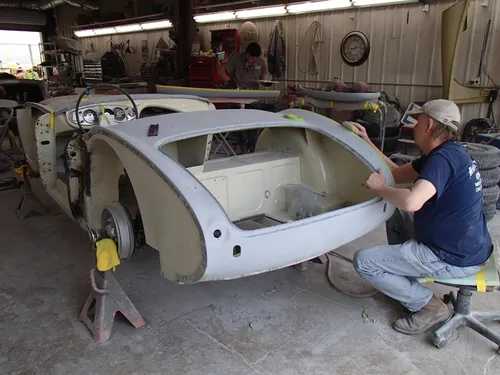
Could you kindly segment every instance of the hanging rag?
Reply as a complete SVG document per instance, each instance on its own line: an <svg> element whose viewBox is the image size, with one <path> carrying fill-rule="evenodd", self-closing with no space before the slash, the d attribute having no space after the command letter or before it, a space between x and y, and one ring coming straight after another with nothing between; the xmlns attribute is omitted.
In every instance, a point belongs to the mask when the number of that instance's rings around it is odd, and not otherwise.
<svg viewBox="0 0 500 375"><path fill-rule="evenodd" d="M284 38L283 33L283 29L281 21L277 20L270 35L270 40L268 50L268 68L269 72L273 77L273 79L280 78L284 74L286 67L286 47Z"/></svg>
<svg viewBox="0 0 500 375"><path fill-rule="evenodd" d="M305 74L319 75L320 71L320 48L323 41L322 36L322 24L316 20L308 28L299 48L299 61L298 63L300 71ZM306 46L310 46L310 50L306 50Z"/></svg>

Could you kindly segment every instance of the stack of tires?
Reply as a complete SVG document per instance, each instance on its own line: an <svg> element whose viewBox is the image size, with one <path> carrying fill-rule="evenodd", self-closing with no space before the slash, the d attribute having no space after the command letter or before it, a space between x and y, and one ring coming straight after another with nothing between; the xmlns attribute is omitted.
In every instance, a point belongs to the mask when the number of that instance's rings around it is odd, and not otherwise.
<svg viewBox="0 0 500 375"><path fill-rule="evenodd" d="M481 176L483 190L483 208L487 221L489 221L495 217L500 191L499 185L500 177L500 149L493 146L481 144L463 142L462 144L476 162Z"/></svg>

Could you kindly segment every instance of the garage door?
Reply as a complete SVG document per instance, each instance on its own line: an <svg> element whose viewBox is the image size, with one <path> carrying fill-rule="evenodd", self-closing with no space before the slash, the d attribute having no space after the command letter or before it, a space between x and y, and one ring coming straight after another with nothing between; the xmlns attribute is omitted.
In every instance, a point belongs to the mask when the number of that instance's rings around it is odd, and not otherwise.
<svg viewBox="0 0 500 375"><path fill-rule="evenodd" d="M29 29L38 28L43 28L46 24L46 16L45 12L24 9L4 8L0 8L0 28L8 29L14 28Z"/></svg>

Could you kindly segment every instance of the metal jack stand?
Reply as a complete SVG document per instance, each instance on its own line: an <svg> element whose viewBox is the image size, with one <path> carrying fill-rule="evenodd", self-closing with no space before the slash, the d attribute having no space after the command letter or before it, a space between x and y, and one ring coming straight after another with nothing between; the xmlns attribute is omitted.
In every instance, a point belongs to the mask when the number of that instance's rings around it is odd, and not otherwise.
<svg viewBox="0 0 500 375"><path fill-rule="evenodd" d="M27 174L26 168L23 168L23 181L22 196L19 204L16 211L16 214L19 220L23 220L35 213L40 215L47 216L47 213L41 203L32 191L31 184L29 178Z"/></svg>
<svg viewBox="0 0 500 375"><path fill-rule="evenodd" d="M112 327L116 313L121 312L126 319L136 328L142 327L146 323L123 290L113 275L111 271L100 272L94 267L90 272L90 278L92 290L83 308L79 318L87 327L92 333L95 340L100 343L108 340L110 336Z"/></svg>

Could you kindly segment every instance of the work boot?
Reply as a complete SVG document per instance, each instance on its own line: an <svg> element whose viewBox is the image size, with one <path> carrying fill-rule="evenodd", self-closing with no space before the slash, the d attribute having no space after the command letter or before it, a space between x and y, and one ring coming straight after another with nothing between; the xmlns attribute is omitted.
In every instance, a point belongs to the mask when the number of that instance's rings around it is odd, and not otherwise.
<svg viewBox="0 0 500 375"><path fill-rule="evenodd" d="M404 334L411 335L419 334L425 332L436 325L445 321L451 317L452 313L442 301L433 295L432 299L420 311L411 313L408 317L399 319L393 324L393 328L397 331Z"/></svg>

